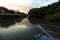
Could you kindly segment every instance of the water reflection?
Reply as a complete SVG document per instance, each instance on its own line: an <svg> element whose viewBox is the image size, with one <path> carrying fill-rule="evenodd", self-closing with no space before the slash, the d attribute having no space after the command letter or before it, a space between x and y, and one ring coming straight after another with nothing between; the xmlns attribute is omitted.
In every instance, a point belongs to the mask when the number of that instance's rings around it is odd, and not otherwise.
<svg viewBox="0 0 60 40"><path fill-rule="evenodd" d="M59 31L60 29L58 28L51 27L46 25L42 25L43 23L42 22L44 21L39 19L35 18L37 19L33 18L27 18L29 19L25 18L19 22L15 22L15 24L13 25L11 25L6 28L0 27L0 40L35 40L36 34L39 34L40 36L40 40L60 40L60 32Z"/></svg>
<svg viewBox="0 0 60 40"><path fill-rule="evenodd" d="M42 40L46 39L47 40L60 40L60 28L51 26L46 24L45 21L42 20L38 18L28 18L28 20L29 20L31 24L35 24L36 25L37 24L41 27L37 29L40 29L38 30L39 32L42 36L41 35ZM39 31L44 31L42 32ZM44 33L43 34L43 32L44 32ZM44 37L44 35L45 35L45 36Z"/></svg>
<svg viewBox="0 0 60 40"><path fill-rule="evenodd" d="M20 22L15 24L16 25L12 25L7 28L4 28L0 27L0 40L34 40L34 36L37 31L37 27L33 27L35 26L33 25L30 23L29 23L28 19L25 18L25 19Z"/></svg>
<svg viewBox="0 0 60 40"><path fill-rule="evenodd" d="M13 15L14 16L10 15L0 15L0 26L3 27L7 27L11 25L13 25L17 22L21 22L23 18L21 16Z"/></svg>

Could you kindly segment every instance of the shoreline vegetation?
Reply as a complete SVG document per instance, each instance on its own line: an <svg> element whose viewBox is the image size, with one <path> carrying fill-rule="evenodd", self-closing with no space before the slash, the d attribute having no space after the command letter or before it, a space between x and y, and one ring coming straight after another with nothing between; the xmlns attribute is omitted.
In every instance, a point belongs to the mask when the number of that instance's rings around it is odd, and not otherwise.
<svg viewBox="0 0 60 40"><path fill-rule="evenodd" d="M60 23L51 22L43 19L37 18L28 18L29 22L32 24L40 24L42 26L51 27L60 28Z"/></svg>
<svg viewBox="0 0 60 40"><path fill-rule="evenodd" d="M60 29L60 0L59 1L50 5L38 8L34 8L29 11L28 14L29 19L30 18L39 18L43 20L43 22L44 20L47 25L50 24L55 26L55 25L59 27ZM38 20L39 19L37 19L37 20Z"/></svg>
<svg viewBox="0 0 60 40"><path fill-rule="evenodd" d="M7 28L8 26L13 25L18 22L21 22L22 20L23 19L28 15L22 12L11 10L8 9L4 7L0 7L0 26L3 27Z"/></svg>
<svg viewBox="0 0 60 40"><path fill-rule="evenodd" d="M16 15L20 16L18 15L23 16L25 16L28 15L22 12L17 11L19 10L14 11L16 10L11 10L4 7L0 7L0 15Z"/></svg>

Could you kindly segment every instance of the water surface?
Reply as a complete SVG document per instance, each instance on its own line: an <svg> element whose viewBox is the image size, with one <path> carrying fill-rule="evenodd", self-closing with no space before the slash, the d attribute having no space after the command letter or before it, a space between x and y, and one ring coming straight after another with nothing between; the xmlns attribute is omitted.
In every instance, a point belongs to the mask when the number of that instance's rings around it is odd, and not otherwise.
<svg viewBox="0 0 60 40"><path fill-rule="evenodd" d="M35 18L34 20L28 18L24 18L22 21L18 22L17 21L14 25L10 25L10 26L6 28L2 27L4 28L0 27L0 40L35 40L35 35L39 34L40 36L40 40L60 40L60 32L56 30L54 29L56 28L50 27L46 27L39 24L41 24L37 18L38 21L37 22ZM56 31L56 32L55 33L55 31Z"/></svg>

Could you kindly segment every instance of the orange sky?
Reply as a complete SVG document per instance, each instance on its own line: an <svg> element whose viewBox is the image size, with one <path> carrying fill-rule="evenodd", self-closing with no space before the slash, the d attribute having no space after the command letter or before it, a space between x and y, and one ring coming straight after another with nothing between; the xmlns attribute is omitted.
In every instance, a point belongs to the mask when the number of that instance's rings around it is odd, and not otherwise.
<svg viewBox="0 0 60 40"><path fill-rule="evenodd" d="M22 7L17 5L7 4L0 4L0 6L3 6L9 9L18 10L21 12L27 13L27 11Z"/></svg>

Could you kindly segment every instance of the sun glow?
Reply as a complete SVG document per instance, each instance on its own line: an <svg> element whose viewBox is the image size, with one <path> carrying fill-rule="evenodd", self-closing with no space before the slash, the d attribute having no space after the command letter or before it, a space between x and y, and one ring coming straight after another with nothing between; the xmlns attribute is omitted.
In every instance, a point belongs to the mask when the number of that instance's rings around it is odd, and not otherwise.
<svg viewBox="0 0 60 40"><path fill-rule="evenodd" d="M0 6L6 7L6 8L14 10L17 10L21 12L25 12L26 13L25 9L22 7L17 5L7 4L0 4Z"/></svg>
<svg viewBox="0 0 60 40"><path fill-rule="evenodd" d="M29 27L26 25L21 25L22 30L23 29L27 29Z"/></svg>
<svg viewBox="0 0 60 40"><path fill-rule="evenodd" d="M6 7L6 8L15 10L19 10L21 12L25 12L26 14L26 12L25 8L21 7L28 4L28 2L24 0L0 0L0 6Z"/></svg>

